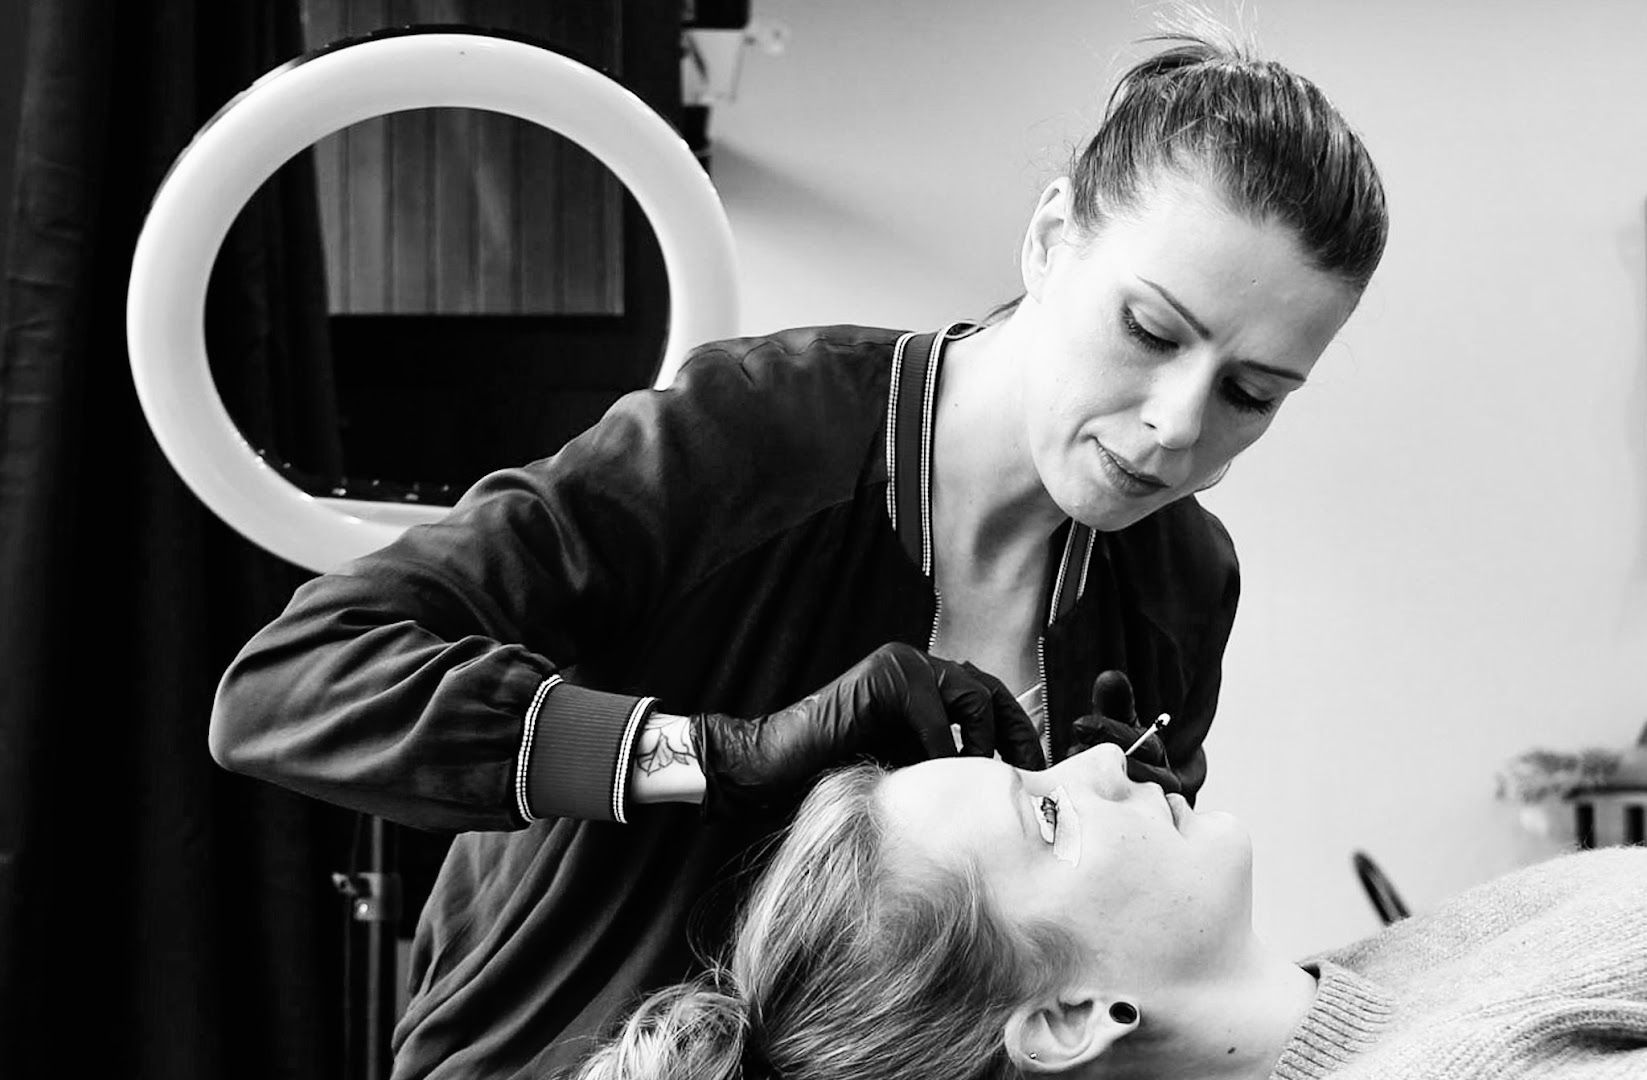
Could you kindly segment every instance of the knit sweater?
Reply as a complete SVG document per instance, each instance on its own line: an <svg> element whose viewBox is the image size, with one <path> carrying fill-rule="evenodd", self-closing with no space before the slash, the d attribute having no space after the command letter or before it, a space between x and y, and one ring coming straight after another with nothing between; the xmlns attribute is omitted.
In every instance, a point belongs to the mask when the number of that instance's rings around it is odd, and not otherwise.
<svg viewBox="0 0 1647 1080"><path fill-rule="evenodd" d="M1647 1078L1647 848L1619 847L1566 855L1478 886L1429 913L1404 920L1361 942L1310 959L1303 965L1319 979L1317 999L1277 1062L1274 1080L1332 1076L1337 1080L1544 1077L1572 1080Z"/></svg>

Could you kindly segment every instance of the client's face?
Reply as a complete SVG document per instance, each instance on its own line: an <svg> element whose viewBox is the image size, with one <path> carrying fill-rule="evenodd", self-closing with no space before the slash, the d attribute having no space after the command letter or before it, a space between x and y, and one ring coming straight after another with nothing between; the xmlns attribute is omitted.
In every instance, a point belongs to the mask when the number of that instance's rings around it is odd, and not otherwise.
<svg viewBox="0 0 1647 1080"><path fill-rule="evenodd" d="M1130 782L1119 747L1104 745L1077 755L1044 772L1025 772L984 757L939 759L893 773L880 790L895 845L946 866L974 866L1006 918L1020 924L1036 919L1062 927L1091 952L1089 959L1107 979L1127 982L1137 990L1193 972L1202 975L1250 935L1250 840L1244 827L1227 813L1193 811L1179 796L1164 797L1159 785Z"/></svg>

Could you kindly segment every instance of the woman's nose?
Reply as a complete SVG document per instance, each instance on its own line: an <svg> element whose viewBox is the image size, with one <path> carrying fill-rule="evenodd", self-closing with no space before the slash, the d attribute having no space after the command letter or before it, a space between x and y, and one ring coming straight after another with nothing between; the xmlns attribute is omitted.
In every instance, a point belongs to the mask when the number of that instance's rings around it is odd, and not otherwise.
<svg viewBox="0 0 1647 1080"><path fill-rule="evenodd" d="M1211 388L1202 373L1186 363L1175 370L1161 370L1153 381L1141 412L1141 421L1152 433L1158 445L1167 450L1181 450L1190 448L1199 440L1211 394Z"/></svg>

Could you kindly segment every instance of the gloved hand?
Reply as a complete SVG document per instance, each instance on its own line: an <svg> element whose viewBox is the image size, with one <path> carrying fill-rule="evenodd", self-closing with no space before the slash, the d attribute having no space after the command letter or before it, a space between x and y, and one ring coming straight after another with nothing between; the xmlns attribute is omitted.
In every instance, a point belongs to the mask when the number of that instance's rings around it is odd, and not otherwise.
<svg viewBox="0 0 1647 1080"><path fill-rule="evenodd" d="M1124 750L1132 745L1147 728L1138 719L1130 680L1122 671L1108 670L1098 676L1093 686L1092 713L1077 719L1073 724L1071 754L1104 743L1116 743ZM1156 782L1167 792L1181 793L1182 786L1172 769L1159 734L1151 734L1127 760L1128 777L1136 782Z"/></svg>
<svg viewBox="0 0 1647 1080"><path fill-rule="evenodd" d="M891 643L881 647L823 688L779 712L749 719L702 713L690 717L692 740L705 776L704 816L759 815L787 809L799 801L816 775L831 767L869 758L894 767L957 754L951 723L960 725L961 755L990 756L998 752L1006 763L1033 770L1046 767L1032 723L1002 682L972 666L939 659L904 643Z"/></svg>

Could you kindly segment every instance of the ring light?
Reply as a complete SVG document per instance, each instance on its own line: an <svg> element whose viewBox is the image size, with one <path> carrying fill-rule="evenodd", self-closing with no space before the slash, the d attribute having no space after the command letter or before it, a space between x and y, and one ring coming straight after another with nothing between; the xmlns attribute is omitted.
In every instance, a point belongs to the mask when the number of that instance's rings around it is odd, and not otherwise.
<svg viewBox="0 0 1647 1080"><path fill-rule="evenodd" d="M322 137L354 123L402 110L460 106L512 115L568 137L602 161L632 193L656 233L670 287L670 329L655 387L667 387L692 346L736 332L735 264L729 223L709 179L677 133L636 95L591 68L527 42L477 32L399 32L328 48L266 74L226 106L181 153L154 199L136 246L127 303L128 347L139 401L164 453L191 490L229 525L271 553L323 573L392 541L410 524L438 520L448 508L313 497L289 482L259 456L230 418L212 380L205 347L204 316L207 279L227 231L248 200L279 166Z"/></svg>

